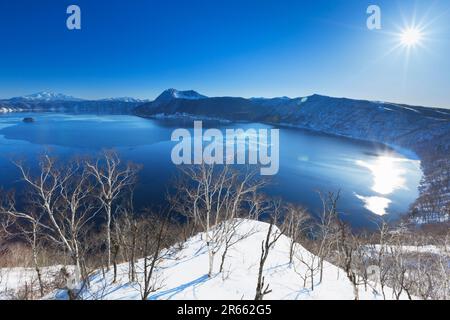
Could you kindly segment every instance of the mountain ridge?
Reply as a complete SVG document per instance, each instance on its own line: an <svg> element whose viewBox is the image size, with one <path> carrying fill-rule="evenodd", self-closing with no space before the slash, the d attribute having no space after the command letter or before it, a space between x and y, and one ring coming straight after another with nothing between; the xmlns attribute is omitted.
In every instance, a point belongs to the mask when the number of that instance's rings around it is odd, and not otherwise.
<svg viewBox="0 0 450 320"><path fill-rule="evenodd" d="M29 111L40 111L44 110L79 112L111 112L125 114L132 114L143 117L183 117L187 116L200 119L222 119L232 121L261 122L277 126L287 126L321 132L356 139L377 142L395 146L410 150L419 156L424 176L420 189L420 196L412 211L419 206L418 202L437 197L436 202L450 204L450 185L442 185L442 181L450 181L450 170L446 170L450 165L450 110L446 109L407 105L395 103L332 97L316 94L307 97L289 98L285 97L275 98L210 97L205 96L193 90L181 91L174 89L167 89L151 102L132 102L95 100L69 101L48 101L4 100L0 101L0 112Z"/></svg>
<svg viewBox="0 0 450 320"><path fill-rule="evenodd" d="M14 100L17 101L21 100L30 101L44 101L48 102L51 101L82 101L85 99L78 98L60 93L57 93L49 91L42 91L40 92L39 92L27 95L16 97L11 98L10 100Z"/></svg>
<svg viewBox="0 0 450 320"><path fill-rule="evenodd" d="M208 96L201 94L197 91L193 90L180 90L173 88L169 88L160 93L155 99L142 99L129 96L117 97L111 97L95 99L80 98L61 93L57 93L50 91L43 91L31 94L9 98L0 99L0 102L6 103L9 102L15 103L19 101L38 102L55 102L64 101L68 102L99 101L112 101L138 103L145 103L150 104L152 103L172 100L194 100L227 98L232 99L242 99L255 102L268 102L273 101L283 102L307 100L311 98L316 99L329 99L355 101L366 102L382 105L389 105L415 108L422 109L428 109L439 110L444 114L450 116L450 109L439 107L411 105L403 103L376 101L365 99L360 99L344 97L335 97L316 93L308 96L290 97L286 96L274 97L252 97L248 98L236 96Z"/></svg>
<svg viewBox="0 0 450 320"><path fill-rule="evenodd" d="M190 100L173 98L163 102L151 102L138 106L133 110L136 115L144 117L183 117L187 116L199 119L221 119L233 121L259 122L279 126L286 126L316 131L361 140L377 142L413 151L420 159L424 177L420 187L420 197L412 207L411 212L424 212L429 207L436 207L439 212L427 212L432 216L448 217L445 211L450 204L450 182L450 171L446 169L450 166L450 110L385 102L329 97L315 94L307 97L294 98L250 99L235 97L211 97L199 100ZM424 205L432 199L440 205Z"/></svg>

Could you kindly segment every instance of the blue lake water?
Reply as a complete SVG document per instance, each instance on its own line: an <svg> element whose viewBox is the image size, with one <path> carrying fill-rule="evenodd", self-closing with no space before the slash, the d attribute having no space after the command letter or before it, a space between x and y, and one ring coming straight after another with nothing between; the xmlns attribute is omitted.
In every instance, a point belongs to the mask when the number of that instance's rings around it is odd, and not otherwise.
<svg viewBox="0 0 450 320"><path fill-rule="evenodd" d="M405 213L410 205L418 196L418 187L422 174L418 160L402 154L380 144L366 142L296 129L280 128L280 168L278 174L271 178L272 182L265 192L292 202L301 204L315 214L322 208L318 192L341 191L341 197L338 207L342 217L356 227L373 227L373 219L380 216L396 218ZM122 158L143 165L136 197L139 206L150 206L164 200L167 187L177 170L171 159L171 151L175 143L170 140L173 130L180 127L192 129L193 121L185 120L153 120L124 115L105 115L50 113L13 113L0 115L0 188L7 189L18 187L19 173L10 160L24 159L32 168L39 155L47 151L62 160L81 155L95 155L105 148L115 148ZM211 122L204 125L221 129L236 128L248 129L273 128L272 126L254 123L244 123L232 124ZM33 117L36 121L32 123L21 122L24 117Z"/></svg>

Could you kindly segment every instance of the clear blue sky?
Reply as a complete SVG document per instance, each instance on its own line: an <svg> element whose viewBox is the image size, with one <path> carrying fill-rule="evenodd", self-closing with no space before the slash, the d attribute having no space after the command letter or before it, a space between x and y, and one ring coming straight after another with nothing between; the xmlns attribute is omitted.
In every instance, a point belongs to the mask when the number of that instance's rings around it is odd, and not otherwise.
<svg viewBox="0 0 450 320"><path fill-rule="evenodd" d="M142 98L153 98L166 88L193 89L210 96L305 96L313 93L432 106L450 107L450 0L303 0L288 1L274 0L132 0L45 0L33 1L0 1L0 98L6 98L46 90L87 98L99 98L115 96L132 96ZM392 34L405 24L413 22L414 12L418 21L423 21L425 25L422 47L413 48L407 67L405 48L385 54L400 41ZM366 27L366 9L370 3L380 5L382 12L382 31L369 31ZM66 7L71 4L80 5L82 12L82 31L69 31L66 27Z"/></svg>

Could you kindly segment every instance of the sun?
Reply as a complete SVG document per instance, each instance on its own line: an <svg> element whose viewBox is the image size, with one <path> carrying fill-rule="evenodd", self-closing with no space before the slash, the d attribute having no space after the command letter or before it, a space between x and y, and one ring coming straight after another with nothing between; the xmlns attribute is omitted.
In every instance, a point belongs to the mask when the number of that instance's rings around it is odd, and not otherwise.
<svg viewBox="0 0 450 320"><path fill-rule="evenodd" d="M416 27L410 27L403 30L402 31L400 35L400 40L402 45L408 47L413 47L417 45L420 45L421 41L422 41L423 35L420 29Z"/></svg>

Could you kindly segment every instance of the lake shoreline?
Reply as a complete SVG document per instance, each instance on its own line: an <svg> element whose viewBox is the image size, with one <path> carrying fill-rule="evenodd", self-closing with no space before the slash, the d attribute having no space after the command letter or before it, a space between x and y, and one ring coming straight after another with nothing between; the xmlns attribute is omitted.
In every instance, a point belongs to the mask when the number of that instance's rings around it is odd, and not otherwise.
<svg viewBox="0 0 450 320"><path fill-rule="evenodd" d="M222 118L214 118L198 115L181 115L177 114L173 115L165 115L161 114L153 115L147 115L135 113L135 116L146 119L161 120L169 120L173 119L184 120L189 120L193 121L197 120L222 122L227 124L231 123L235 124L240 123L244 123L248 124L253 123L259 123L272 126L276 128L286 128L293 129L325 135L332 137L344 138L358 142L367 142L381 145L411 160L419 161L419 165L422 176L422 182L417 188L419 195L414 201L413 205L424 195L423 190L423 184L427 183L428 179L424 172L429 168L426 161L424 162L422 157L420 157L416 151L410 148L401 146L401 145L393 143L378 141L377 140L360 137L351 136L334 132L320 130L320 129L300 125L285 123L277 123L266 121L234 121ZM411 212L407 211L399 220L410 216Z"/></svg>
<svg viewBox="0 0 450 320"><path fill-rule="evenodd" d="M176 144L170 141L171 134L174 129L182 127L188 128L194 118L187 121L164 121L164 119L149 119L132 115L105 115L105 119L94 112L85 116L55 112L41 114L42 118L37 113L29 113L38 120L33 124L26 125L22 123L22 118L30 115L21 113L10 116L18 126L14 128L5 128L2 132L7 140L18 140L9 145L15 152L31 159L34 150L39 150L41 146L50 145L56 152L55 157L61 151L69 155L84 152L93 156L98 148L108 145L122 153L125 159L137 163L142 163L146 167L139 196L145 201L150 200L146 194L159 203L160 199L155 194L160 188L154 184L166 185L169 171L176 172L176 167L170 161L170 149ZM368 219L372 214L369 209L363 207L362 201L354 196L354 192L368 197L376 195L371 189L374 182L373 172L356 164L358 160L368 164L378 165L379 160L385 153L389 154L392 149L381 143L345 137L301 128L283 127L279 125L282 130L281 169L268 193L276 196L285 197L286 201L305 205L315 214L319 213L320 202L316 191L320 189L324 192L342 189L343 195L341 208L346 214L348 220L357 227L371 224ZM409 195L400 189L387 196L395 202L388 208L389 218L393 220L405 213L408 205L414 201L422 172L409 161L391 160L397 163L398 168L406 169L407 186L415 193ZM273 124L225 121L218 124L213 123L207 124L225 129L232 127L246 129L272 127ZM392 159L397 159L406 158L399 154L392 154Z"/></svg>
<svg viewBox="0 0 450 320"><path fill-rule="evenodd" d="M220 123L228 124L247 123L245 124L254 123L259 123L272 126L276 128L285 128L302 130L308 132L318 133L334 137L339 137L357 141L379 144L389 148L398 153L412 160L417 160L422 162L418 154L413 150L409 148L406 148L396 144L373 140L374 139L367 139L359 137L350 136L343 134L329 132L304 126L286 123L282 123L249 121L234 121L222 118L203 117L196 115L164 115L160 114L154 115L150 115L132 114L135 116L146 119L161 120L180 120L203 121L217 121Z"/></svg>

